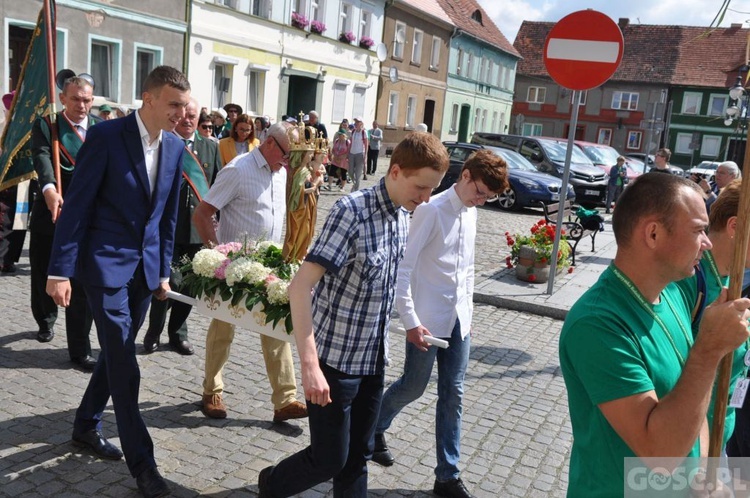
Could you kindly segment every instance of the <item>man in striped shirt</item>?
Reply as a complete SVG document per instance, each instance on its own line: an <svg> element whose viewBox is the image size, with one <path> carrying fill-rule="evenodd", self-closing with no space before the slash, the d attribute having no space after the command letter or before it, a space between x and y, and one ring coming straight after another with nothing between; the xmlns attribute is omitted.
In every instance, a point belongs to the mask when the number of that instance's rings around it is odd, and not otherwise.
<svg viewBox="0 0 750 498"><path fill-rule="evenodd" d="M438 138L428 133L411 133L395 148L387 174L374 186L340 199L331 210L322 231L290 286L289 292L304 389L310 418L311 446L280 462L277 466L264 469L259 475L259 494L260 498L293 496L333 477L334 495L365 498L367 494L367 461L372 455L374 430L384 385L384 369L388 359L388 325L395 292L398 264L402 258L408 230L408 212L429 199L432 190L438 186L448 167L448 154Z"/></svg>

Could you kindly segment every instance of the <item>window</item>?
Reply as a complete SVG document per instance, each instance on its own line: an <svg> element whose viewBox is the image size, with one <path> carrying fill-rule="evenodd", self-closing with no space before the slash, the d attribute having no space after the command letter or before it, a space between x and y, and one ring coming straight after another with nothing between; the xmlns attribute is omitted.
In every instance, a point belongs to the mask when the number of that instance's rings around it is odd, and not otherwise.
<svg viewBox="0 0 750 498"><path fill-rule="evenodd" d="M415 29L414 32L412 49L411 62L415 64L419 64L421 63L423 32L419 30Z"/></svg>
<svg viewBox="0 0 750 498"><path fill-rule="evenodd" d="M352 9L352 5L347 3L341 3L340 20L340 33L352 31L351 20Z"/></svg>
<svg viewBox="0 0 750 498"><path fill-rule="evenodd" d="M410 94L407 100L406 122L405 126L409 128L415 127L416 123L415 124L416 109L417 103L416 96Z"/></svg>
<svg viewBox="0 0 750 498"><path fill-rule="evenodd" d="M367 11L363 10L361 11L360 28L360 39L363 37L371 37L372 12Z"/></svg>
<svg viewBox="0 0 750 498"><path fill-rule="evenodd" d="M598 144L611 145L611 142L613 130L612 128L600 128L598 132L597 141Z"/></svg>
<svg viewBox="0 0 750 498"><path fill-rule="evenodd" d="M514 77L515 70L512 68L508 68L508 69L505 74L505 84L504 88L509 89L513 88L512 87L512 81Z"/></svg>
<svg viewBox="0 0 750 498"><path fill-rule="evenodd" d="M636 110L638 106L639 93L623 92L616 91L613 94L611 109L632 110Z"/></svg>
<svg viewBox="0 0 750 498"><path fill-rule="evenodd" d="M489 61L488 68L486 74L485 81L487 84L491 84L491 83L494 79L495 66L495 62L493 61Z"/></svg>
<svg viewBox="0 0 750 498"><path fill-rule="evenodd" d="M306 1L304 0L294 0L292 3L292 11L302 15L307 16L307 10Z"/></svg>
<svg viewBox="0 0 750 498"><path fill-rule="evenodd" d="M325 0L311 0L310 13L310 19L313 20L323 21L325 17L324 10ZM257 1L263 1L259 0Z"/></svg>
<svg viewBox="0 0 750 498"><path fill-rule="evenodd" d="M120 57L120 44L106 40L92 38L90 42L90 73L96 83L94 94L115 101L119 101L119 89L120 73L119 69Z"/></svg>
<svg viewBox="0 0 750 498"><path fill-rule="evenodd" d="M717 136L703 135L700 153L702 157L717 158L720 151L721 141L721 137Z"/></svg>
<svg viewBox="0 0 750 498"><path fill-rule="evenodd" d="M523 128L522 135L527 136L541 136L543 128L542 124L528 123L524 123Z"/></svg>
<svg viewBox="0 0 750 498"><path fill-rule="evenodd" d="M475 112L473 128L474 131L479 131L480 120L481 116L481 108L476 108Z"/></svg>
<svg viewBox="0 0 750 498"><path fill-rule="evenodd" d="M265 77L265 71L251 70L248 75L248 94L246 106L246 113L256 115L263 115L264 110L263 101Z"/></svg>
<svg viewBox="0 0 750 498"><path fill-rule="evenodd" d="M498 112L494 110L492 118L492 122L490 131L494 131L493 132L497 130L497 124Z"/></svg>
<svg viewBox="0 0 750 498"><path fill-rule="evenodd" d="M458 123L459 109L459 105L457 104L453 104L452 109L450 125L450 132L452 133L456 133L457 131Z"/></svg>
<svg viewBox="0 0 750 498"><path fill-rule="evenodd" d="M529 87L527 94L527 102L532 103L544 103L546 96L546 87Z"/></svg>
<svg viewBox="0 0 750 498"><path fill-rule="evenodd" d="M143 84L148 74L156 67L162 64L162 49L158 47L147 47L135 43L135 79L133 87L133 100L141 100Z"/></svg>
<svg viewBox="0 0 750 498"><path fill-rule="evenodd" d="M353 95L352 116L363 116L365 107L365 99L366 87L360 86L355 86L353 91Z"/></svg>
<svg viewBox="0 0 750 498"><path fill-rule="evenodd" d="M697 115L700 113L700 109L701 101L702 94L693 92L685 92L683 97L682 108L681 114Z"/></svg>
<svg viewBox="0 0 750 498"><path fill-rule="evenodd" d="M500 122L498 123L498 127L497 132L501 133L504 132L504 129L503 129L505 121L505 114L503 111L500 115Z"/></svg>
<svg viewBox="0 0 750 498"><path fill-rule="evenodd" d="M503 65L501 65L498 72L497 86L501 88L507 88L504 81L506 73L507 68Z"/></svg>
<svg viewBox="0 0 750 498"><path fill-rule="evenodd" d="M270 9L271 3L267 0L247 0L245 1L235 2L237 5L235 9L248 14L268 19L270 18ZM299 12L304 13L304 10Z"/></svg>
<svg viewBox="0 0 750 498"><path fill-rule="evenodd" d="M682 154L692 154L693 147L691 147L692 137L692 133L677 133L675 147L675 153Z"/></svg>
<svg viewBox="0 0 750 498"><path fill-rule="evenodd" d="M393 58L399 59L403 59L404 45L405 36L406 30L406 25L400 22L396 22L395 25L394 35L393 50Z"/></svg>
<svg viewBox="0 0 750 498"><path fill-rule="evenodd" d="M466 52L466 58L465 56L466 66L466 70L464 74L465 78L473 78L473 58L471 53L470 52Z"/></svg>
<svg viewBox="0 0 750 498"><path fill-rule="evenodd" d="M579 92L580 96L580 105L582 106L586 104L587 92L586 90ZM573 99L574 94L575 93L571 92L570 102L572 106L574 104Z"/></svg>
<svg viewBox="0 0 750 498"><path fill-rule="evenodd" d="M488 112L485 108L482 112L481 125L481 131L487 131L486 124L487 126L487 116Z"/></svg>
<svg viewBox="0 0 750 498"><path fill-rule="evenodd" d="M461 75L465 73L464 68L463 70L465 56L465 52L461 49L459 49L458 57L457 62L456 74Z"/></svg>
<svg viewBox="0 0 750 498"><path fill-rule="evenodd" d="M482 66L480 80L485 83L489 83L490 78L489 77L492 62L484 57L482 60Z"/></svg>
<svg viewBox="0 0 750 498"><path fill-rule="evenodd" d="M432 45L430 61L430 68L435 70L439 68L440 55L441 39L433 35L432 41Z"/></svg>
<svg viewBox="0 0 750 498"><path fill-rule="evenodd" d="M709 103L708 114L710 116L723 116L728 105L728 97L725 95L711 95Z"/></svg>
<svg viewBox="0 0 750 498"><path fill-rule="evenodd" d="M397 125L398 114L399 96L398 92L390 92L389 99L387 121L387 125L393 126Z"/></svg>
<svg viewBox="0 0 750 498"><path fill-rule="evenodd" d="M627 139L626 148L630 150L641 150L642 131L629 131Z"/></svg>
<svg viewBox="0 0 750 498"><path fill-rule="evenodd" d="M213 108L221 108L225 103L225 98L229 88L230 84L229 78L225 76L227 72L227 67L222 64L215 64L214 71L214 81L212 105Z"/></svg>
<svg viewBox="0 0 750 498"><path fill-rule="evenodd" d="M347 84L340 82L334 82L333 89L333 97L332 120L335 123L340 123L345 116L346 92Z"/></svg>

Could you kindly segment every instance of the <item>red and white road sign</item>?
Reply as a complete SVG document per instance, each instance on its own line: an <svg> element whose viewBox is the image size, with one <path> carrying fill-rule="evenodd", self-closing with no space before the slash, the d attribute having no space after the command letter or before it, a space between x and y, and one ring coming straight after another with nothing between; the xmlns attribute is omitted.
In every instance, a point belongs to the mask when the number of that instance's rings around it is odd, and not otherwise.
<svg viewBox="0 0 750 498"><path fill-rule="evenodd" d="M545 66L552 79L560 85L571 90L586 90L597 87L609 79L617 69L622 59L624 44L622 33L618 25L610 18L604 14L593 10L582 10L568 15L560 20L551 30L545 42L543 56Z"/></svg>

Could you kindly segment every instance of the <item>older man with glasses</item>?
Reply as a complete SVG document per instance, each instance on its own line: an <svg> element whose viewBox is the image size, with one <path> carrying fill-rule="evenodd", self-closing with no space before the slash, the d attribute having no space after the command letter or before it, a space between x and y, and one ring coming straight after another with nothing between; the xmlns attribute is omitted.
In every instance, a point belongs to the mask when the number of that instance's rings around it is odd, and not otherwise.
<svg viewBox="0 0 750 498"><path fill-rule="evenodd" d="M193 220L203 243L209 245L236 241L245 236L255 239L262 237L280 243L282 239L282 229L286 213L286 166L289 156L290 139L286 131L292 126L284 122L275 124L269 128L269 139L247 154L236 157L219 172L213 186L196 209ZM261 344L268 377L272 388L272 402L274 406L274 422L307 417L307 410L304 404L296 400L297 390L291 348L288 342L261 335ZM235 329L234 325L214 319L209 326L206 341L205 377L203 384L203 413L210 418L225 418L227 414L222 397L224 385L222 375L223 367L228 360ZM221 210L221 221L217 234L212 219L217 210Z"/></svg>
<svg viewBox="0 0 750 498"><path fill-rule="evenodd" d="M723 188L734 180L741 178L741 172L737 164L733 161L725 161L718 166L716 171L714 181L710 182L704 177L694 174L692 178L701 188L704 192L707 211L710 213L710 209L712 205L716 200L720 192Z"/></svg>

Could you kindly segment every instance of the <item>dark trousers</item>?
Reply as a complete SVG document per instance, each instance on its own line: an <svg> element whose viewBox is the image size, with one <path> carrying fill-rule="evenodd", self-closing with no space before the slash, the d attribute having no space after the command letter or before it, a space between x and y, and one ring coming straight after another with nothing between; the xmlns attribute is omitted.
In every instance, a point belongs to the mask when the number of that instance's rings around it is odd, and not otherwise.
<svg viewBox="0 0 750 498"><path fill-rule="evenodd" d="M379 149L368 148L367 159L367 163L366 170L368 175L371 175L375 173L377 168L377 162L379 154Z"/></svg>
<svg viewBox="0 0 750 498"><path fill-rule="evenodd" d="M76 414L73 430L80 432L101 428L102 414L111 395L121 444L129 470L134 477L148 468L155 467L153 443L140 413L138 403L140 379L140 371L136 358L135 337L145 318L151 296L142 267L139 266L130 282L123 288L109 288L86 286L86 294L94 314L101 351L95 368Z"/></svg>
<svg viewBox="0 0 750 498"><path fill-rule="evenodd" d="M153 339L159 339L166 323L167 312L171 307L171 312L167 329L170 344L188 340L187 319L193 306L170 299L162 301L152 297L149 315L149 326L145 335ZM192 259L201 248L202 244L191 244L187 245L174 245L173 266L179 265L184 255ZM182 275L178 272L172 271L169 284L171 289L193 297L186 288L182 288Z"/></svg>
<svg viewBox="0 0 750 498"><path fill-rule="evenodd" d="M311 440L310 446L280 462L271 474L270 485L272 496L282 498L298 494L333 477L334 498L367 498L367 461L371 458L374 445L374 432L383 391L384 375L359 376L347 375L322 363L321 368L329 385L332 402L324 407L307 402Z"/></svg>
<svg viewBox="0 0 750 498"><path fill-rule="evenodd" d="M58 315L58 307L46 292L47 275L53 240L53 235L46 232L31 229L29 255L31 270L31 309L34 318L40 331L48 331L54 326ZM66 325L66 332L69 354L71 358L79 358L91 354L91 348L89 336L93 320L92 312L87 301L84 287L74 279L71 279L72 292L70 305L65 309Z"/></svg>

